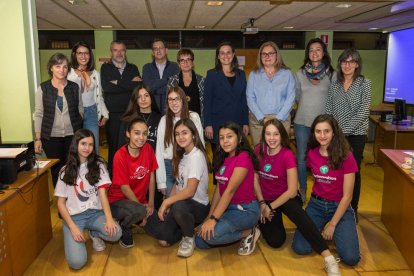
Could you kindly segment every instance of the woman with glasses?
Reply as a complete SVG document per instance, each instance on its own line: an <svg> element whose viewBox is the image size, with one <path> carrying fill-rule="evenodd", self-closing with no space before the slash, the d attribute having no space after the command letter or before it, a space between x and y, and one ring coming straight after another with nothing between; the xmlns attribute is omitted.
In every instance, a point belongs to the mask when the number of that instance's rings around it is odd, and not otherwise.
<svg viewBox="0 0 414 276"><path fill-rule="evenodd" d="M90 46L85 41L80 41L73 46L71 54L71 68L67 78L72 81L78 84L82 97L82 101L84 109L83 128L90 130L94 134L95 140L95 149L98 154L99 152L99 127L104 126L109 117L109 113L104 102L100 79L100 75L95 69L94 57Z"/></svg>
<svg viewBox="0 0 414 276"><path fill-rule="evenodd" d="M202 116L203 108L204 82L204 78L200 75L196 74L193 69L194 65L194 54L191 49L182 48L178 51L177 56L177 61L179 65L180 72L170 77L168 81L168 87L178 86L182 88L185 93L188 104L189 110L196 112L200 115L203 123L203 114Z"/></svg>
<svg viewBox="0 0 414 276"><path fill-rule="evenodd" d="M299 175L300 191L302 201L306 202L307 182L306 149L310 133L310 127L313 121L316 116L325 113L325 108L329 87L332 82L336 80L336 75L331 64L331 59L325 43L319 38L314 38L309 41L306 47L305 54L304 63L300 69L296 72L296 99L298 106L294 121L294 127L297 149L298 177Z"/></svg>
<svg viewBox="0 0 414 276"><path fill-rule="evenodd" d="M358 171L355 176L355 182L351 205L354 210L357 222L358 220L357 212L361 186L361 177L360 172L366 136L368 131L369 113L371 101L371 81L367 79L361 74L362 70L362 60L358 51L355 48L345 49L338 59L338 65L337 80L330 85L326 107L326 113L331 114L338 122L349 143L358 166Z"/></svg>
<svg viewBox="0 0 414 276"><path fill-rule="evenodd" d="M262 44L259 50L255 67L249 76L247 86L247 103L250 111L249 118L249 123L253 144L256 145L259 143L263 125L266 121L272 118L276 118L283 123L288 134L290 131L291 119L290 112L294 104L295 98L295 80L289 68L284 63L278 47L274 42L269 41Z"/></svg>
<svg viewBox="0 0 414 276"><path fill-rule="evenodd" d="M173 131L175 123L181 119L191 119L194 123L199 133L201 140L204 146L203 130L200 118L198 114L189 110L185 94L183 90L178 86L170 87L167 96L167 107L166 114L162 117L158 126L157 133L156 156L159 167L156 172L157 188L162 193L168 198L175 182L175 178L173 172L172 160L173 158Z"/></svg>
<svg viewBox="0 0 414 276"><path fill-rule="evenodd" d="M242 126L243 132L246 136L249 132L248 123L248 111L246 99L246 79L245 72L239 69L238 61L235 53L235 49L230 42L221 42L216 49L216 53L215 68L208 70L204 85L205 86L204 95L204 111L203 109L204 119L205 135L211 142L213 152L218 142L218 130L219 126L228 121L232 121Z"/></svg>

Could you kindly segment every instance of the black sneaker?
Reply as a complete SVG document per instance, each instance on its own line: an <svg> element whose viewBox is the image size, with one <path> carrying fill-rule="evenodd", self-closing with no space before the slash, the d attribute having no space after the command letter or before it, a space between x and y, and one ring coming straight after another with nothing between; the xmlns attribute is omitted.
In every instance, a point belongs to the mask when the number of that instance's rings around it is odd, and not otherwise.
<svg viewBox="0 0 414 276"><path fill-rule="evenodd" d="M121 226L122 231L122 235L119 241L119 245L124 248L130 248L134 246L134 242L132 233L131 229L123 226Z"/></svg>

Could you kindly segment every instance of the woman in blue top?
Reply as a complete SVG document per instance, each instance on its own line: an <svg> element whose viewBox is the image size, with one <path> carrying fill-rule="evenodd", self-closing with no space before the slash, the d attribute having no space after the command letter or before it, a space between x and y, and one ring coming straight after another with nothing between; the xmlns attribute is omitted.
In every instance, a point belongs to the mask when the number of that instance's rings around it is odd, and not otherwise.
<svg viewBox="0 0 414 276"><path fill-rule="evenodd" d="M276 118L283 123L287 133L289 133L291 121L290 118L290 112L293 106L295 99L295 80L289 68L284 63L278 47L274 42L269 41L262 44L259 50L255 67L249 76L247 86L247 103L250 111L249 118L249 123L253 144L256 145L260 142L260 138L263 124L268 120L272 118Z"/></svg>
<svg viewBox="0 0 414 276"><path fill-rule="evenodd" d="M228 121L232 121L237 123L242 126L244 134L247 135L249 130L248 125L248 111L246 99L246 77L244 71L240 70L233 45L229 42L221 42L216 49L216 55L215 68L208 71L204 85L204 118L205 136L211 140L213 151L217 143L218 131L219 126Z"/></svg>

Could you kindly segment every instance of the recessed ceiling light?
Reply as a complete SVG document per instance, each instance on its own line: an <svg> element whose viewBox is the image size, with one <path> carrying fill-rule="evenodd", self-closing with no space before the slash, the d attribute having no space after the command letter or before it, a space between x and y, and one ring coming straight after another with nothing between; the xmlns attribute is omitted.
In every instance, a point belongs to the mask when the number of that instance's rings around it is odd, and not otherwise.
<svg viewBox="0 0 414 276"><path fill-rule="evenodd" d="M221 6L223 5L223 1L208 1L207 4L209 6Z"/></svg>
<svg viewBox="0 0 414 276"><path fill-rule="evenodd" d="M86 4L88 3L84 0L68 0L68 2L72 5L81 5Z"/></svg>
<svg viewBox="0 0 414 276"><path fill-rule="evenodd" d="M388 31L387 30L383 30L382 33L388 33Z"/></svg>
<svg viewBox="0 0 414 276"><path fill-rule="evenodd" d="M195 25L194 28L197 29L204 29L207 27L204 25Z"/></svg>
<svg viewBox="0 0 414 276"><path fill-rule="evenodd" d="M349 4L340 4L335 7L339 8L349 8L353 5Z"/></svg>
<svg viewBox="0 0 414 276"><path fill-rule="evenodd" d="M286 29L294 29L294 27L292 26L286 26L282 28Z"/></svg>
<svg viewBox="0 0 414 276"><path fill-rule="evenodd" d="M369 28L369 30L378 30L378 28L376 27L373 27Z"/></svg>
<svg viewBox="0 0 414 276"><path fill-rule="evenodd" d="M110 25L101 25L101 28L111 28L114 26Z"/></svg>

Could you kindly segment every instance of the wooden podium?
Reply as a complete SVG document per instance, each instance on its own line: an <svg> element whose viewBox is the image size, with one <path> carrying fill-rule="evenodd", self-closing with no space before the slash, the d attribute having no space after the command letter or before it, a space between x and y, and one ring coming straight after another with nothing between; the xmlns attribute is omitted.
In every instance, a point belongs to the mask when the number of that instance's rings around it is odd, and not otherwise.
<svg viewBox="0 0 414 276"><path fill-rule="evenodd" d="M58 160L49 160L50 162L43 168L19 172L17 180L0 194L0 275L22 275L27 268L38 255L52 237L52 231L49 200L48 173L48 169L55 164Z"/></svg>

